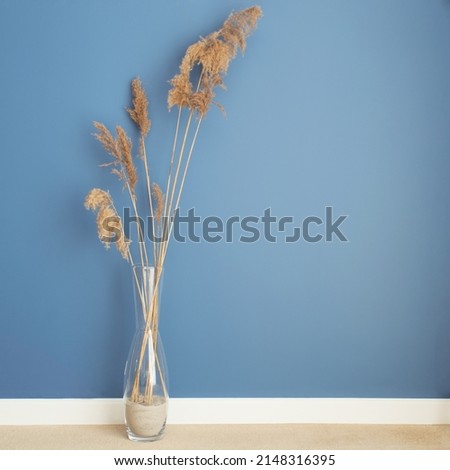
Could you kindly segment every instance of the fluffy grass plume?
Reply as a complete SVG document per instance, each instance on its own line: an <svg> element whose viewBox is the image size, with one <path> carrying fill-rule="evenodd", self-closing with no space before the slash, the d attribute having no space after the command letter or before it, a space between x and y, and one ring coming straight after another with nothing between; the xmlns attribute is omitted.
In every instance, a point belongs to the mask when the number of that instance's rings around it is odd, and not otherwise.
<svg viewBox="0 0 450 470"><path fill-rule="evenodd" d="M150 130L151 124L148 114L148 100L140 79L138 77L133 80L131 85L132 95L132 103L133 107L127 109L128 114L138 127L142 136L142 137L146 137Z"/></svg>
<svg viewBox="0 0 450 470"><path fill-rule="evenodd" d="M120 160L125 170L127 177L127 181L130 187L131 192L135 195L135 189L137 182L137 173L136 168L133 161L132 152L132 142L124 130L121 126L116 126L117 137L117 141L118 147L120 151Z"/></svg>
<svg viewBox="0 0 450 470"><path fill-rule="evenodd" d="M129 242L125 237L121 219L114 207L112 199L108 192L94 187L87 195L85 199L85 207L90 210L97 211L97 219L96 217L98 237L104 245L106 249L110 248L111 243L114 243L116 247L124 259L129 259ZM112 240L112 232L114 235L115 240Z"/></svg>
<svg viewBox="0 0 450 470"><path fill-rule="evenodd" d="M205 115L213 101L214 95L213 89L217 86L223 86L223 75L227 72L230 62L236 55L238 50L245 51L247 37L255 28L259 19L262 15L262 10L258 5L253 7L231 14L220 29L212 33L189 46L180 65L180 72L171 81L172 88L169 92L168 99L169 109L175 105L197 111L201 116ZM191 73L196 65L201 66L199 83L196 89L191 81Z"/></svg>

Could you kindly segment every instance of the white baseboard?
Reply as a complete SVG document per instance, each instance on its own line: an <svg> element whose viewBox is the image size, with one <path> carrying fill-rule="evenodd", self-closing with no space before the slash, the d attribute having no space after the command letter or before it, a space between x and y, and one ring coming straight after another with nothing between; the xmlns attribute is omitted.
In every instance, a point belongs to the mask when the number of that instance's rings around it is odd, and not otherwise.
<svg viewBox="0 0 450 470"><path fill-rule="evenodd" d="M450 424L450 399L370 399L348 398L171 398L169 404L168 424L249 424L294 423L377 424ZM123 405L121 399L0 399L0 425L64 425L123 424Z"/></svg>

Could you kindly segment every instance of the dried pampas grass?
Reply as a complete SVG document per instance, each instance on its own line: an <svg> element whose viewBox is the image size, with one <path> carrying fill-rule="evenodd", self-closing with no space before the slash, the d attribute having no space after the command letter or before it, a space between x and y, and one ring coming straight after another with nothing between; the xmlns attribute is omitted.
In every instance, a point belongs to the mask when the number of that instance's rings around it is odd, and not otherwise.
<svg viewBox="0 0 450 470"><path fill-rule="evenodd" d="M127 135L124 129L120 126L116 126L117 137L115 139L113 136L104 124L94 121L94 127L99 131L93 135L102 144L106 152L114 157L114 161L109 163L102 164L101 166L116 166L112 169L112 173L117 175L120 180L125 180L132 194L134 195L137 182L137 173L132 156L132 141Z"/></svg>
<svg viewBox="0 0 450 470"><path fill-rule="evenodd" d="M108 192L94 187L87 195L85 199L85 207L90 210L97 211L97 219L96 217L98 237L104 245L106 249L110 248L111 243L114 243L124 259L129 259L129 241L125 236L121 219L115 208L111 197Z"/></svg>
<svg viewBox="0 0 450 470"><path fill-rule="evenodd" d="M258 20L262 15L261 7L255 6L250 8L231 14L220 29L199 40L188 48L180 66L180 72L171 81L172 87L168 96L168 103L169 109L175 106L185 107L198 112L202 117L206 114L214 97L213 89L217 86L223 86L223 75L227 72L230 62L236 55L238 50L245 51L247 38L255 28ZM200 80L196 90L191 81L191 73L196 65L200 65Z"/></svg>
<svg viewBox="0 0 450 470"><path fill-rule="evenodd" d="M133 107L127 109L128 114L138 127L141 133L142 137L146 137L150 130L151 124L148 114L148 100L140 79L138 77L133 80L131 85L132 93L132 101Z"/></svg>
<svg viewBox="0 0 450 470"><path fill-rule="evenodd" d="M94 121L94 127L99 131L94 134L95 138L102 144L106 152L111 155L120 163L120 153L116 139L112 135L105 125L99 122Z"/></svg>
<svg viewBox="0 0 450 470"><path fill-rule="evenodd" d="M169 109L175 106L179 107L168 177L164 194L160 186L151 181L145 145L145 139L151 130L151 121L149 117L149 102L145 90L139 77L134 78L131 83L132 104L126 111L138 130L140 138L138 152L144 163L144 173L151 218L154 230L156 223L164 236L159 246L153 246L153 265L162 269L173 227L174 216L178 208L187 172L202 120L212 103L223 109L221 105L214 102L214 90L216 86L224 87L223 80L231 61L239 51L245 52L247 38L254 30L262 14L261 7L254 6L231 14L219 29L188 47L179 67L179 73L172 78L167 100ZM115 126L116 136L102 123L95 121L94 126L97 132L93 134L113 160L100 166L112 166L111 172L124 182L129 194L135 216L139 219L136 189L138 182L138 173L134 162L132 141L121 126ZM93 189L86 199L85 204L88 209L97 210L97 222L99 234L107 247L112 243L105 238L103 222L112 216L111 210L118 216L109 194L99 189ZM142 265L150 263L142 229L138 223L139 253ZM184 131L180 130L181 112L186 107L190 112ZM200 73L198 83L194 86L191 79L192 72L197 66ZM125 242L117 248L126 259L129 241ZM191 135L190 129L194 114L199 116L195 130ZM111 226L122 231L120 216Z"/></svg>
<svg viewBox="0 0 450 470"><path fill-rule="evenodd" d="M164 261L173 226L172 219L177 210L184 185L187 172L202 120L213 102L223 111L223 107L219 104L214 102L214 88L218 86L224 87L223 78L227 71L231 61L236 55L239 49L244 52L248 35L255 29L258 21L262 14L261 8L257 6L252 7L231 14L219 30L210 34L188 47L179 67L179 73L173 77L170 82L172 86L168 94L168 107L178 106L179 110L175 133L169 173L167 181L164 211L163 241L159 251L159 259ZM181 112L185 107L190 111L184 131L179 134L179 129L181 121ZM198 66L200 74L196 87L192 82L191 78L192 72ZM193 135L189 133L194 113L199 117ZM183 135L181 144L178 145L178 135ZM175 154L179 146L179 152L177 158ZM175 174L172 178L172 170Z"/></svg>
<svg viewBox="0 0 450 470"><path fill-rule="evenodd" d="M96 210L102 207L111 205L112 201L109 193L101 189L93 188L88 194L85 199L85 204L86 209L91 210Z"/></svg>
<svg viewBox="0 0 450 470"><path fill-rule="evenodd" d="M132 154L132 142L124 130L121 126L117 126L116 129L118 146L120 150L120 161L125 169L127 177L127 182L133 195L135 194L135 189L137 182L137 173L136 168L133 161Z"/></svg>
<svg viewBox="0 0 450 470"><path fill-rule="evenodd" d="M245 51L247 38L255 28L262 13L261 8L256 6L231 14L219 30L212 33L188 47L179 67L179 73L172 78L167 100L169 109L178 105L178 118L176 122L168 175L164 193L159 185L151 181L145 142L151 128L148 99L140 79L136 77L131 83L132 105L126 111L139 132L138 152L142 160L153 233L161 235L159 239L154 238L150 257L147 251L143 228L139 222L137 226L139 261L142 266L153 264L155 271L151 296L134 271L134 280L142 305L145 322L145 334L152 336L154 346L157 340L159 311L158 288L177 211L202 120L212 104L219 106L214 100L216 87L224 87L223 77L227 72L230 63L239 50ZM134 162L132 141L121 126L115 126L115 137L103 123L94 122L95 136L107 153L113 157L112 161L103 165L112 167L112 173L125 183L137 222L142 219L138 212L138 173ZM85 208L96 212L97 231L100 239L108 250L113 243L124 259L134 264L130 248L130 241L126 239L122 222L109 193L95 187L86 195ZM131 396L138 400L142 366L148 343L144 338L140 346L138 363ZM152 388L149 375L146 381L144 402L151 403ZM195 68L199 69L198 83L194 85L191 79ZM188 119L180 121L184 109L188 110ZM191 123L196 121L195 130L191 130Z"/></svg>

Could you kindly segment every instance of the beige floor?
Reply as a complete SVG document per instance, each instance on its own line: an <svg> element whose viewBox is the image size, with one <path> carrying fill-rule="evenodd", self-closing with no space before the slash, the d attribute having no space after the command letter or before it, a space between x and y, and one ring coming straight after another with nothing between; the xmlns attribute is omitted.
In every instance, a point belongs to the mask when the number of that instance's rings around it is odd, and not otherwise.
<svg viewBox="0 0 450 470"><path fill-rule="evenodd" d="M174 425L168 426L165 437L161 440L153 443L133 443L127 439L123 426L0 426L0 449L27 449L31 450L42 449L128 449L132 450L157 449L185 450L190 449L201 450L240 449L297 450L321 449L342 450L365 449L370 450L393 449L450 449L450 426L438 426L350 425L283 425Z"/></svg>

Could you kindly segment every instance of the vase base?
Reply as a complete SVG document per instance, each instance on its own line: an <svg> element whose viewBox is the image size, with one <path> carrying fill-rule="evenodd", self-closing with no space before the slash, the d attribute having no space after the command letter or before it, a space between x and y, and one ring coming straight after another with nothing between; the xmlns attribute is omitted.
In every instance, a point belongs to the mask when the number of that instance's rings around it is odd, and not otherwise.
<svg viewBox="0 0 450 470"><path fill-rule="evenodd" d="M157 441L163 438L164 436L164 430L163 430L157 435L151 436L147 436L137 435L127 429L127 431L128 439L134 442L152 442Z"/></svg>
<svg viewBox="0 0 450 470"><path fill-rule="evenodd" d="M125 423L128 436L130 440L134 441L149 442L158 440L162 438L165 432L167 413L167 401L164 397L158 396L153 396L150 404L145 404L142 402L135 402L125 399Z"/></svg>

